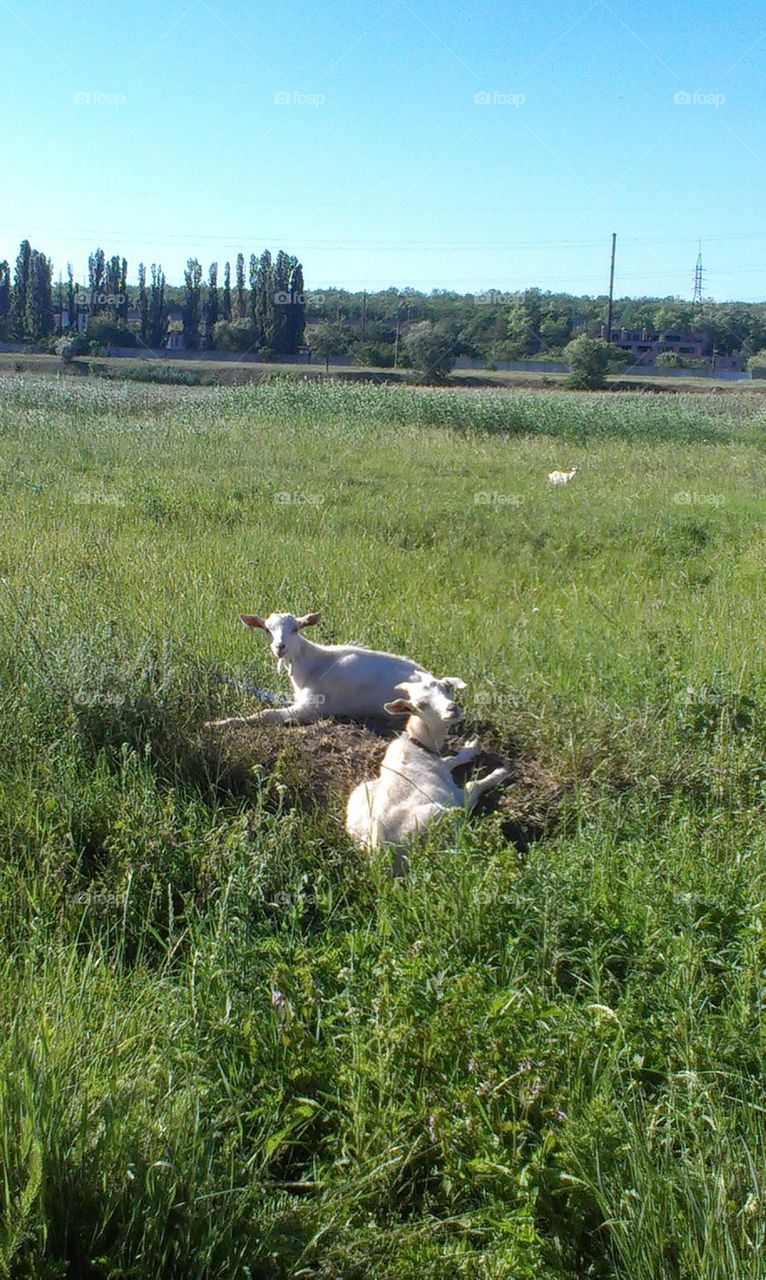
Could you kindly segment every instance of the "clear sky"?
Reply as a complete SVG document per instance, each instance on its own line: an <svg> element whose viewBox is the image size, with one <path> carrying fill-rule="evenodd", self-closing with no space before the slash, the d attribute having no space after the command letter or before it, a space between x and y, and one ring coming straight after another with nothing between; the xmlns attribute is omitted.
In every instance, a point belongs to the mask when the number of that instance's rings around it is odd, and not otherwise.
<svg viewBox="0 0 766 1280"><path fill-rule="evenodd" d="M53 257L56 275L69 259L80 277L95 246L127 257L132 281L139 261L162 263L170 282L180 282L187 256L208 263L280 246L303 260L307 287L515 290L530 286L594 294L606 292L611 232L618 232L616 293L690 296L698 243L702 239L706 297L766 299L766 14L755 5L686 0L664 5L641 0L392 0L278 0L120 0L63 4L0 0L2 159L0 183L0 257L14 258L22 236Z"/></svg>

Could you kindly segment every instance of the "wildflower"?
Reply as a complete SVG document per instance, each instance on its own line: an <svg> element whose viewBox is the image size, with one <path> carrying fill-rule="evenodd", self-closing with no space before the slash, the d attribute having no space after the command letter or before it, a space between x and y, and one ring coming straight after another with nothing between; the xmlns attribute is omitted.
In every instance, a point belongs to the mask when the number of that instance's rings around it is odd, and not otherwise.
<svg viewBox="0 0 766 1280"><path fill-rule="evenodd" d="M528 1099L530 1103L534 1102L542 1092L544 1087L543 1081L538 1076L531 1086L528 1093Z"/></svg>
<svg viewBox="0 0 766 1280"><path fill-rule="evenodd" d="M276 1008L282 1008L286 1003L286 999L283 993L277 989L271 991L271 998L272 1006Z"/></svg>
<svg viewBox="0 0 766 1280"><path fill-rule="evenodd" d="M433 1114L429 1116L428 1125L428 1130L430 1138L433 1143L437 1143L438 1135L435 1116Z"/></svg>

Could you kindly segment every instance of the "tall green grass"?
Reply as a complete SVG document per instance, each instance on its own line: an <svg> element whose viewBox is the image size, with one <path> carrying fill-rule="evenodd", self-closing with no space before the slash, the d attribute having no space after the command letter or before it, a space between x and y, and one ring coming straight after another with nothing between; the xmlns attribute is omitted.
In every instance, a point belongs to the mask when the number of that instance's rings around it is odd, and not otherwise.
<svg viewBox="0 0 766 1280"><path fill-rule="evenodd" d="M197 388L13 380L0 393L0 814L0 1274L16 1277L278 1277L681 1280L760 1276L764 1229L763 1015L766 761L763 575L765 466L762 416L753 397L470 393L278 380L250 388ZM469 681L465 705L487 739L528 759L564 798L526 852L507 843L499 816L479 817L453 844L435 834L413 855L411 875L397 884L344 841L339 809L294 809L280 777L254 778L246 796L215 789L217 760L199 744L198 723L224 708L251 705L215 679L222 673L281 688L269 653L236 623L239 610L324 610L323 636L396 648ZM547 471L576 464L581 472L566 490L549 489Z"/></svg>

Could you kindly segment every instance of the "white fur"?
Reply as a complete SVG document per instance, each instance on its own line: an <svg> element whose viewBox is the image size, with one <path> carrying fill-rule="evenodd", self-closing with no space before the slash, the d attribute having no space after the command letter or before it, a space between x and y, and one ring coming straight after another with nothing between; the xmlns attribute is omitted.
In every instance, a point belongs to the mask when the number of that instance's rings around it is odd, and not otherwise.
<svg viewBox="0 0 766 1280"><path fill-rule="evenodd" d="M464 815L472 810L482 793L508 778L508 771L500 767L482 779L468 782L463 790L453 779L452 770L477 756L480 748L476 741L469 743L453 757L445 758L441 753L450 726L458 722L463 714L452 698L452 688L465 688L464 682L448 677L438 680L430 675L417 681L403 682L398 686L407 694L385 708L392 713L409 711L410 717L403 733L388 746L378 778L358 785L348 799L345 829L356 843L371 848L390 845L396 852L395 871L402 871L402 851L409 841L439 816L451 810L463 810Z"/></svg>
<svg viewBox="0 0 766 1280"><path fill-rule="evenodd" d="M256 615L240 615L245 625L264 630L269 636L271 648L279 666L287 668L293 689L293 703L288 707L266 710L248 718L237 717L211 722L207 727L235 726L253 723L308 723L326 716L366 717L385 714L382 710L385 703L396 697L396 686L404 680L415 680L427 674L419 664L405 657L352 645L322 645L311 642L302 633L303 628L320 622L320 614L314 613L299 617L288 614L273 613L265 620Z"/></svg>
<svg viewBox="0 0 766 1280"><path fill-rule="evenodd" d="M569 471L556 470L549 473L548 478L550 484L556 486L568 484L577 473L578 468L574 467Z"/></svg>

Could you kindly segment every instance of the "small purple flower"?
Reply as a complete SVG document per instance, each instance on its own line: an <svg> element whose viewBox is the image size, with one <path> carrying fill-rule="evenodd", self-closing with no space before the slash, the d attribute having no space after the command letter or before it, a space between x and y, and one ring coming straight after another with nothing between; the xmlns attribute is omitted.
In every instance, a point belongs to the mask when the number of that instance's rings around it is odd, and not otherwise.
<svg viewBox="0 0 766 1280"><path fill-rule="evenodd" d="M567 1113L560 1108L557 1108L555 1115L555 1119L559 1124L563 1124L567 1119Z"/></svg>
<svg viewBox="0 0 766 1280"><path fill-rule="evenodd" d="M542 1093L544 1086L543 1082L538 1076L535 1080L530 1088L528 1096L530 1103L536 1100L538 1096Z"/></svg>
<svg viewBox="0 0 766 1280"><path fill-rule="evenodd" d="M534 1064L531 1059L526 1059L519 1063L518 1069L519 1073L532 1072Z"/></svg>
<svg viewBox="0 0 766 1280"><path fill-rule="evenodd" d="M469 1072L474 1072L476 1069L476 1065L475 1060L472 1058L468 1060L467 1068Z"/></svg>
<svg viewBox="0 0 766 1280"><path fill-rule="evenodd" d="M271 991L271 999L272 1005L276 1008L282 1008L286 1003L286 999L283 993L277 989Z"/></svg>

